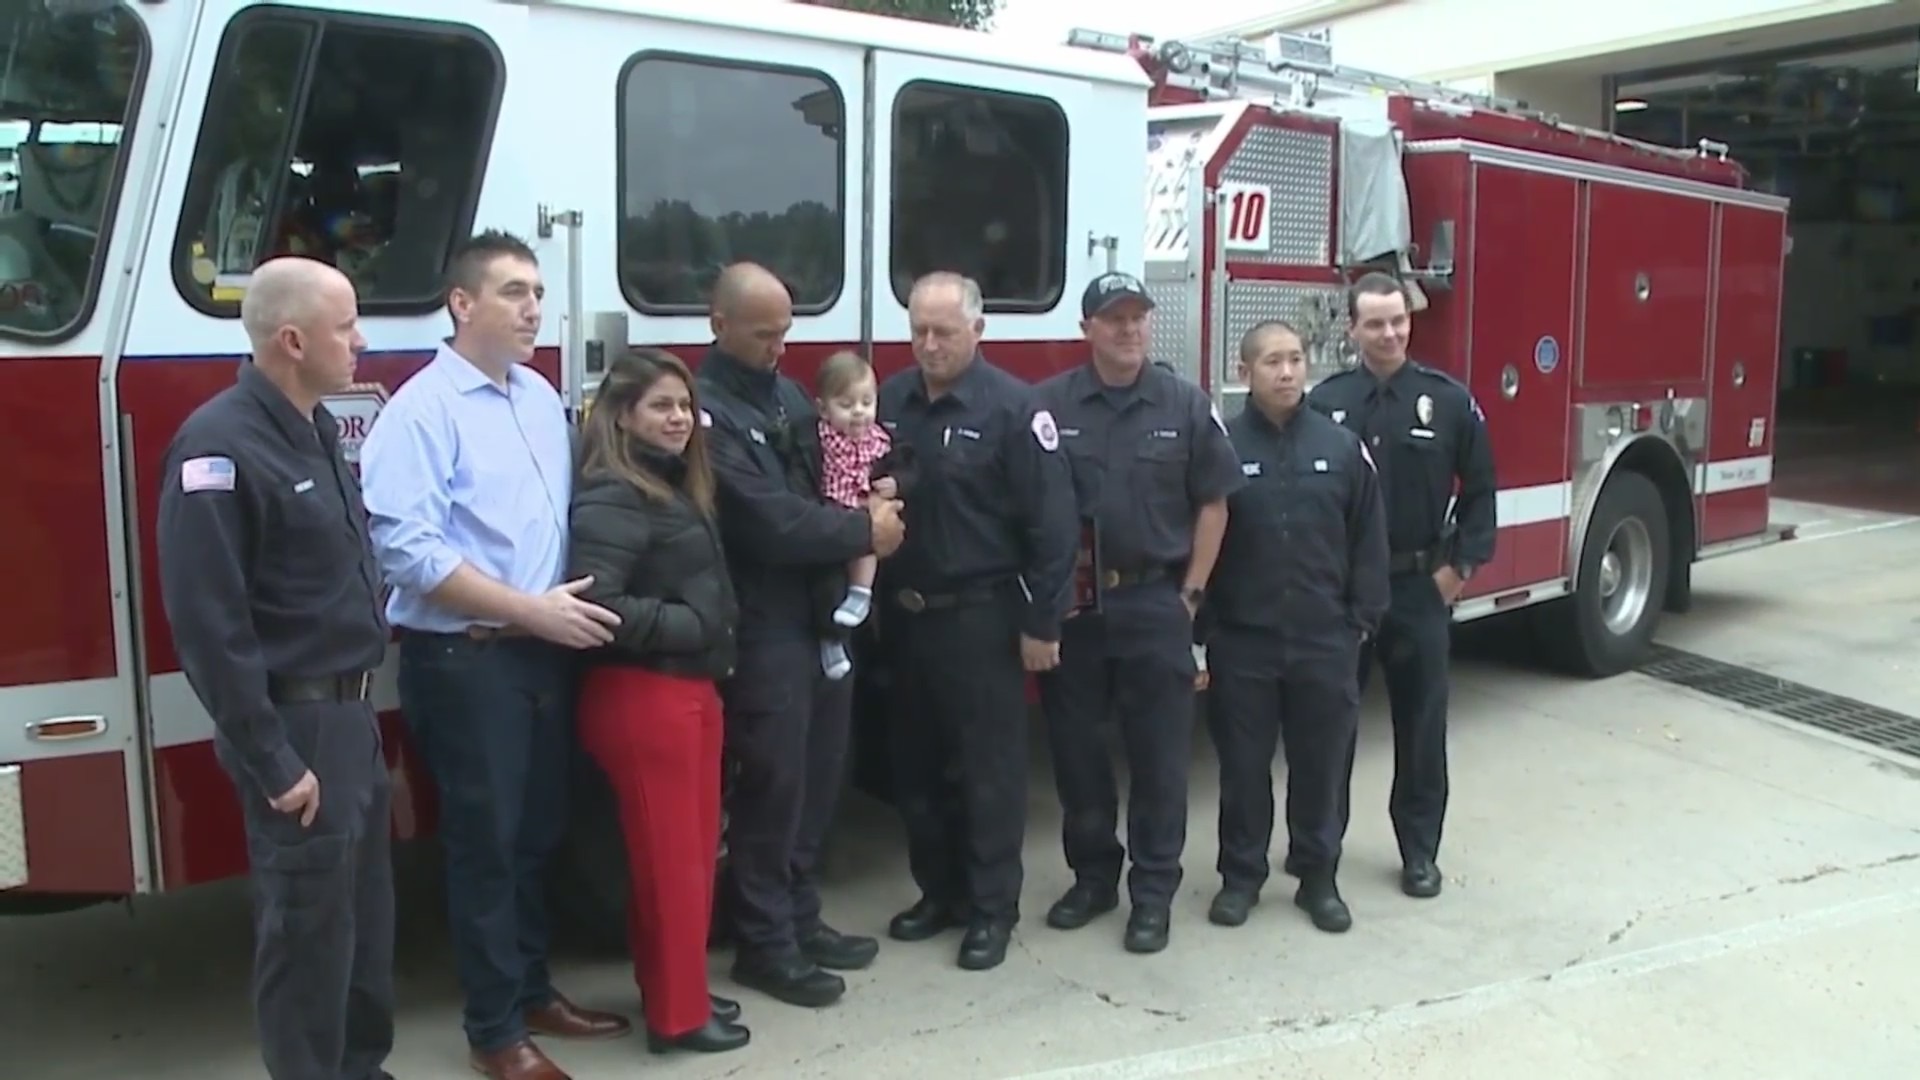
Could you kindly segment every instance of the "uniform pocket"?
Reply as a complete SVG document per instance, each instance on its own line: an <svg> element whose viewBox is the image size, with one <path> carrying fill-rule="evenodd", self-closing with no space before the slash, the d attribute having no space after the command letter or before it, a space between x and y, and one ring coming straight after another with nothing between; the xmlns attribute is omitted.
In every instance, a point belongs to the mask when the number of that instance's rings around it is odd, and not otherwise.
<svg viewBox="0 0 1920 1080"><path fill-rule="evenodd" d="M259 905L258 917L262 933L294 939L312 936L349 911L350 889L349 859L353 845L350 833L304 831L291 816L285 824L264 832L257 829L248 836L248 847ZM324 785L320 794L323 801L330 796Z"/></svg>

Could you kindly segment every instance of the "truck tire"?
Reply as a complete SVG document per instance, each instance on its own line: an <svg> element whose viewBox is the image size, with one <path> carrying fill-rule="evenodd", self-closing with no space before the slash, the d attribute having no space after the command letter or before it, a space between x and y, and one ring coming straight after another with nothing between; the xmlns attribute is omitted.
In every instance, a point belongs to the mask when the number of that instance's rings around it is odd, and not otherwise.
<svg viewBox="0 0 1920 1080"><path fill-rule="evenodd" d="M1671 567L1670 525L1659 491L1648 477L1636 471L1622 471L1609 478L1601 491L1582 546L1575 594L1541 612L1551 618L1548 639L1559 667L1589 678L1606 678L1636 667L1646 656L1661 614Z"/></svg>
<svg viewBox="0 0 1920 1080"><path fill-rule="evenodd" d="M612 790L597 765L583 753L578 753L572 771L569 827L549 871L549 908L554 937L568 948L598 957L627 954L627 920L628 866L619 818Z"/></svg>

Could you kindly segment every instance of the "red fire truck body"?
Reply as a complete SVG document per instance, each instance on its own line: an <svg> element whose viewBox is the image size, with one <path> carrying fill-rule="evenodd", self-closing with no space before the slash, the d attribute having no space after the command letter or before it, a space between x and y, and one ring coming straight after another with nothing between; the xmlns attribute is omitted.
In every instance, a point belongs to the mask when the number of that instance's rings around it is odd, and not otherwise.
<svg viewBox="0 0 1920 1080"><path fill-rule="evenodd" d="M212 751L212 724L180 672L158 591L152 533L163 449L187 413L231 382L245 344L235 316L248 271L270 252L328 257L356 278L369 346L353 390L331 401L353 445L448 331L436 279L448 245L474 229L504 226L533 239L546 271L548 320L534 365L581 408L608 350L648 342L696 359L708 336L699 292L718 264L752 256L787 276L797 298L787 368L803 381L828 350L865 348L885 374L910 363L902 286L927 269L961 268L984 283L989 358L1036 381L1081 360L1076 297L1092 276L1119 268L1144 275L1158 300L1154 350L1235 407L1230 350L1254 319L1282 315L1302 325L1323 365L1341 364L1341 283L1372 261L1402 272L1431 302L1416 321L1415 353L1470 384L1485 409L1499 464L1500 550L1461 604L1462 619L1556 599L1592 671L1618 670L1644 641L1651 613L1608 631L1603 600L1680 579L1693 558L1765 540L1784 203L1743 189L1736 168L1407 91L1369 121L1307 101L1205 100L1165 50L1050 47L801 5L755 6L750 13L671 0L282 0L39 0L10 15L0 186L0 453L16 462L0 538L0 910L181 888L245 872L238 806ZM392 653L376 679L402 840L432 832L435 799L399 723ZM1640 522L1642 561L1611 557L1622 522ZM1628 473L1649 479L1658 505L1611 497ZM1402 238L1349 259L1344 234ZM1447 236L1446 251L1402 240Z"/></svg>
<svg viewBox="0 0 1920 1080"><path fill-rule="evenodd" d="M1263 49L1235 43L1198 47L1080 31L1077 44L1134 55L1156 79L1151 115L1147 283L1157 302L1154 355L1181 362L1227 403L1245 394L1233 371L1239 338L1260 319L1286 318L1304 330L1318 379L1357 362L1346 332L1345 284L1370 268L1392 271L1416 291L1412 354L1468 385L1484 413L1497 461L1498 550L1466 587L1456 621L1535 607L1545 642L1566 666L1592 676L1622 672L1643 655L1661 610L1684 610L1693 561L1791 537L1768 519L1787 200L1746 187L1746 172L1709 143L1689 152L1638 143L1528 113L1522 105L1337 67L1323 38L1282 34Z"/></svg>

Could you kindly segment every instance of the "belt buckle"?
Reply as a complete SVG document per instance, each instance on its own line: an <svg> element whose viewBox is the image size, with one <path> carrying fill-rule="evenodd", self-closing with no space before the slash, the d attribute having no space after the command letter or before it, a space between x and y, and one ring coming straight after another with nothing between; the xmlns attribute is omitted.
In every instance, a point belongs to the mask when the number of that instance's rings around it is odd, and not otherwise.
<svg viewBox="0 0 1920 1080"><path fill-rule="evenodd" d="M1115 569L1111 569L1104 571L1101 577L1101 584L1103 588L1111 589L1118 588L1121 583L1121 576L1119 571Z"/></svg>
<svg viewBox="0 0 1920 1080"><path fill-rule="evenodd" d="M910 613L919 613L925 610L927 604L925 596L916 590L909 588L899 590L897 599L901 607Z"/></svg>

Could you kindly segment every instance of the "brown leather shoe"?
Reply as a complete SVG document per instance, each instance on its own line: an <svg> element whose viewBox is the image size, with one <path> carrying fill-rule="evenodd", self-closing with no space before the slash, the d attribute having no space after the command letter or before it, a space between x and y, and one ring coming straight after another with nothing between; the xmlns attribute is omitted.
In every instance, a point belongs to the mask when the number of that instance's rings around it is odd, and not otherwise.
<svg viewBox="0 0 1920 1080"><path fill-rule="evenodd" d="M570 1076L562 1070L528 1039L485 1055L477 1050L470 1052L469 1064L475 1072L492 1080L571 1080Z"/></svg>
<svg viewBox="0 0 1920 1080"><path fill-rule="evenodd" d="M543 1006L526 1010L525 1023L532 1034L567 1039L606 1039L624 1036L631 1032L633 1026L627 1019L612 1013L581 1009L555 991L552 1001Z"/></svg>

